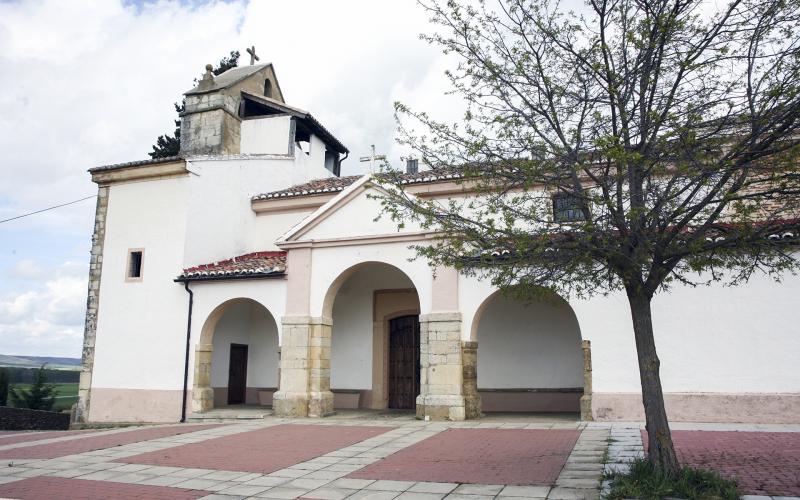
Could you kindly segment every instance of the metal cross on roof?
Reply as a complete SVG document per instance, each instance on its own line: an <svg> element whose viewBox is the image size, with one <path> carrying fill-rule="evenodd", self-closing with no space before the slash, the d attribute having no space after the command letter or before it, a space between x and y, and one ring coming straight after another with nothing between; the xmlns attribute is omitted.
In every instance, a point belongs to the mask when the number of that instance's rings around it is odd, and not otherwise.
<svg viewBox="0 0 800 500"><path fill-rule="evenodd" d="M362 157L358 160L361 162L370 162L370 173L375 173L375 160L383 161L387 160L385 155L376 155L375 145L371 145L371 155L369 156Z"/></svg>
<svg viewBox="0 0 800 500"><path fill-rule="evenodd" d="M259 61L261 59L256 55L255 48L254 44L251 48L247 48L246 51L250 54L251 62L250 60L250 65L254 65L255 61Z"/></svg>

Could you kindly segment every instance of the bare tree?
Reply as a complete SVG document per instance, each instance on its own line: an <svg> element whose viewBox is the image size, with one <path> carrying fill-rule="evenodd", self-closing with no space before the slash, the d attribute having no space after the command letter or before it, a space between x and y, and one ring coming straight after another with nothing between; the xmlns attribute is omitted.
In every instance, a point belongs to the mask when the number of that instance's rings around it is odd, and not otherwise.
<svg viewBox="0 0 800 500"><path fill-rule="evenodd" d="M383 196L384 211L401 224L411 219L440 234L433 244L417 246L417 253L435 263L453 266L466 274L487 276L500 288L525 297L548 291L578 298L624 290L629 301L643 395L651 463L669 472L679 470L665 410L651 314L653 296L675 284L694 286L719 281L736 285L761 272L776 278L799 267L794 254L800 222L800 180L796 167L800 120L799 3L795 0L733 0L719 9L717 3L686 0L589 0L582 15L564 11L556 0L500 0L496 3L430 0L421 4L430 14L435 31L423 37L457 59L459 65L448 73L455 94L465 99L467 110L462 123L440 123L425 113L396 103L401 143L411 147L434 172L457 180L469 196L443 200L421 200L403 191L403 174L387 172L388 193Z"/></svg>

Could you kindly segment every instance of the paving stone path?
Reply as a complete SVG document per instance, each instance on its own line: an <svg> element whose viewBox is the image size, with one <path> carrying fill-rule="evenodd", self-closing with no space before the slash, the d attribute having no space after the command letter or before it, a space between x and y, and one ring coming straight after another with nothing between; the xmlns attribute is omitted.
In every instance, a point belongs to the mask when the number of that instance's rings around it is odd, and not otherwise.
<svg viewBox="0 0 800 500"><path fill-rule="evenodd" d="M58 498L67 500L100 498L207 499L272 498L341 499L441 499L468 500L521 498L570 500L600 498L602 472L624 468L627 461L643 454L640 425L528 421L520 419L450 423L416 421L412 419L354 419L294 420L269 417L244 423L205 425L174 425L63 433L42 432L0 436L0 498Z"/></svg>

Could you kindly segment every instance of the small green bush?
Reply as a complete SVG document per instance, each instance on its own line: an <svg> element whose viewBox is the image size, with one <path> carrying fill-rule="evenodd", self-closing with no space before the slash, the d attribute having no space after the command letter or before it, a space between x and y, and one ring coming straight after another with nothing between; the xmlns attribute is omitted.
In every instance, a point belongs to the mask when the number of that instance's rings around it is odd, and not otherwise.
<svg viewBox="0 0 800 500"><path fill-rule="evenodd" d="M37 410L43 410L52 411L55 401L56 387L47 381L47 374L44 364L37 372L33 383L28 390L11 388L10 393L11 397L16 408L25 408Z"/></svg>
<svg viewBox="0 0 800 500"><path fill-rule="evenodd" d="M612 481L611 491L605 497L611 499L638 498L649 500L658 500L668 497L686 498L691 500L712 499L737 500L742 496L735 481L731 481L723 478L715 471L697 469L683 467L677 475L671 475L658 468L651 465L647 460L637 459L631 463L631 467L629 473L610 473L605 478Z"/></svg>

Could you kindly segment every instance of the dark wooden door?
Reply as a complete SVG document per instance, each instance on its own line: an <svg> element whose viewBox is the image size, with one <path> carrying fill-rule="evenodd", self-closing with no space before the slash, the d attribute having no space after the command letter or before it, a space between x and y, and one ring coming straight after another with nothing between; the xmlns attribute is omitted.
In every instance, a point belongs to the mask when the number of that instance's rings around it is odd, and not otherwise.
<svg viewBox="0 0 800 500"><path fill-rule="evenodd" d="M389 408L402 409L414 409L416 398L420 390L419 374L420 370L420 335L418 315L398 317L389 321Z"/></svg>
<svg viewBox="0 0 800 500"><path fill-rule="evenodd" d="M243 404L245 401L246 381L248 350L248 346L240 344L231 344L230 349L229 374L228 387L228 404Z"/></svg>

